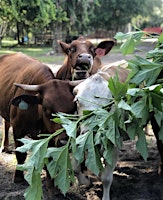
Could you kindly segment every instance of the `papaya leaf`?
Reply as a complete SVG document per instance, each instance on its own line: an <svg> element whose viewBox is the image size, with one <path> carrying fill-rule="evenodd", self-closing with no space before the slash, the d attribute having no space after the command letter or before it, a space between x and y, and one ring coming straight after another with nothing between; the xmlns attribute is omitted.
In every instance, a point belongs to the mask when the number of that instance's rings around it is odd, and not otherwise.
<svg viewBox="0 0 163 200"><path fill-rule="evenodd" d="M126 103L122 98L121 100L118 104L118 108L120 109L120 108L124 110L131 111L131 106Z"/></svg>
<svg viewBox="0 0 163 200"><path fill-rule="evenodd" d="M115 147L109 140L105 141L107 140L103 141L104 147L104 149L103 156L107 163L113 168L114 167L115 159L115 155L114 157L115 151Z"/></svg>
<svg viewBox="0 0 163 200"><path fill-rule="evenodd" d="M94 141L93 132L89 131L84 134L77 137L76 141L77 145L77 149L76 152L75 157L80 164L84 159L85 152L87 152L87 157L85 162L87 167L94 173L97 175L102 167L100 159L100 156L97 150L94 145Z"/></svg>
<svg viewBox="0 0 163 200"><path fill-rule="evenodd" d="M159 35L161 36L158 37L158 42L163 43L163 33Z"/></svg>
<svg viewBox="0 0 163 200"><path fill-rule="evenodd" d="M136 127L137 123L130 123L128 124L127 125L127 131L128 135L131 140L135 140L135 138L137 134L138 130L138 126L137 125Z"/></svg>
<svg viewBox="0 0 163 200"><path fill-rule="evenodd" d="M138 134L138 139L136 143L136 147L138 151L142 156L145 161L147 161L148 155L147 143L146 142L145 133L142 129L141 127L138 131L139 131Z"/></svg>
<svg viewBox="0 0 163 200"><path fill-rule="evenodd" d="M47 164L47 168L52 178L54 178L54 182L56 186L58 186L63 193L64 195L69 190L71 181L72 182L74 182L74 176L72 168L70 159L69 148L68 144L64 146L59 148L48 148L46 156L47 158L51 158L49 163Z"/></svg>
<svg viewBox="0 0 163 200"><path fill-rule="evenodd" d="M67 117L60 113L56 114L59 116L60 120L61 123L64 128L65 129L68 136L74 138L75 140L76 136L77 122L74 122L68 119Z"/></svg>
<svg viewBox="0 0 163 200"><path fill-rule="evenodd" d="M95 174L98 176L99 173L102 168L103 168L101 162L100 157L101 157L98 151L97 147L94 146L94 139L93 134L89 134L88 141L87 139L87 144L85 145L87 145L86 149L87 147L87 152L86 159L85 163L89 170L90 170Z"/></svg>
<svg viewBox="0 0 163 200"><path fill-rule="evenodd" d="M108 86L113 96L116 101L120 101L122 97L126 95L127 89L127 84L125 83L121 83L116 77L114 78L110 78L109 80L109 84Z"/></svg>
<svg viewBox="0 0 163 200"><path fill-rule="evenodd" d="M47 148L49 142L49 138L44 138L46 139L35 140L25 139L21 139L18 141L25 142L25 145L17 148L16 151L25 152L28 150L30 150L30 155L28 159L28 162L23 165L26 170L31 166L37 170L41 172L42 169L44 164L44 158L46 154ZM29 183L30 185L30 182Z"/></svg>
<svg viewBox="0 0 163 200"><path fill-rule="evenodd" d="M147 98L145 97L135 103L131 105L131 111L136 118L141 118L142 120L142 124L145 124L147 121L149 112L148 114L148 107L146 101L147 103Z"/></svg>
<svg viewBox="0 0 163 200"><path fill-rule="evenodd" d="M123 42L123 43L120 48L122 52L125 56L127 54L131 54L133 53L135 49L137 44L140 43L141 39L144 34L144 32L142 31L135 31L137 32L132 32L124 34L120 32L121 33L117 33L114 38L118 40L124 41Z"/></svg>
<svg viewBox="0 0 163 200"><path fill-rule="evenodd" d="M115 126L115 122L113 118L111 116L108 121L108 124L106 132L106 138L110 140L115 146L116 144L116 137Z"/></svg>
<svg viewBox="0 0 163 200"><path fill-rule="evenodd" d="M30 186L29 186L25 192L24 196L26 200L41 200L43 196L42 185L40 172L39 172L35 170L34 172L33 170L32 177L32 182Z"/></svg>
<svg viewBox="0 0 163 200"><path fill-rule="evenodd" d="M150 85L155 83L157 78L160 73L162 69L161 64L157 63L155 63L144 58L137 56L136 56L134 60L136 66L137 65L139 68L140 69L136 71L138 72L131 78L130 83L137 83L135 84L139 85L143 82L145 82L146 86L150 86ZM130 68L130 63L129 66Z"/></svg>
<svg viewBox="0 0 163 200"><path fill-rule="evenodd" d="M76 160L80 163L84 160L84 150L85 152L87 142L90 132L87 132L83 134L78 136L76 139L77 149L75 156Z"/></svg>
<svg viewBox="0 0 163 200"><path fill-rule="evenodd" d="M120 48L121 52L122 50L123 55L132 54L134 52L135 48L135 43L133 38L132 37L130 38L123 43Z"/></svg>
<svg viewBox="0 0 163 200"><path fill-rule="evenodd" d="M161 139L163 143L163 122L162 125L160 128L159 132L158 133L160 141Z"/></svg>
<svg viewBox="0 0 163 200"><path fill-rule="evenodd" d="M163 119L162 111L156 110L154 116L157 123L161 128L161 124Z"/></svg>

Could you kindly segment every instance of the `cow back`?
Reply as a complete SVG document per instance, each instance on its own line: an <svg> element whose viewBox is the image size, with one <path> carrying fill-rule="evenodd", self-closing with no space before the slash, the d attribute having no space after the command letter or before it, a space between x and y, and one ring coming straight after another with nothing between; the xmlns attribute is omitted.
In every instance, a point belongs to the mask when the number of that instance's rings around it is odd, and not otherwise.
<svg viewBox="0 0 163 200"><path fill-rule="evenodd" d="M20 94L18 93L23 92L19 89L18 91L16 88L13 84L14 83L31 84L31 85L44 83L54 78L54 76L50 69L44 64L43 64L37 60L36 60L21 53L15 53L17 54L4 55L0 57L0 115L4 118L9 121L9 107L11 99L14 97L15 93Z"/></svg>

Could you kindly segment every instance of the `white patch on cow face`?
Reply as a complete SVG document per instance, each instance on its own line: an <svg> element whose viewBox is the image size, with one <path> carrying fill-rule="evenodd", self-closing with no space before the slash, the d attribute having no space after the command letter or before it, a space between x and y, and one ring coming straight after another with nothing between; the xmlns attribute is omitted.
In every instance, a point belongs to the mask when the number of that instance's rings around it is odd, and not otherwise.
<svg viewBox="0 0 163 200"><path fill-rule="evenodd" d="M98 74L95 74L90 77L75 87L74 90L75 97L74 102L75 100L77 104L78 114L82 116L83 110L94 110L101 107L106 105L110 102L110 98L112 98L112 97L111 93L108 87L108 83L103 77Z"/></svg>

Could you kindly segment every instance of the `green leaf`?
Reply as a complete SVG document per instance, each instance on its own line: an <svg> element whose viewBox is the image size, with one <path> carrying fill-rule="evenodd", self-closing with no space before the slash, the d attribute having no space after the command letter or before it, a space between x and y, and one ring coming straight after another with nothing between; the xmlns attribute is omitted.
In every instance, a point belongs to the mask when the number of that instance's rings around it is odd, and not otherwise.
<svg viewBox="0 0 163 200"><path fill-rule="evenodd" d="M156 110L154 116L158 125L161 127L161 125L163 118L162 111Z"/></svg>
<svg viewBox="0 0 163 200"><path fill-rule="evenodd" d="M37 170L41 172L42 169L44 164L44 158L46 154L47 148L49 142L49 138L44 138L46 139L35 140L25 139L21 139L18 141L25 142L25 145L22 146L17 148L16 151L25 152L28 150L30 150L31 154L28 159L28 162L23 165L24 169L27 170L29 169L27 168L31 168L31 166ZM29 180L27 180L30 185L30 183L32 181Z"/></svg>
<svg viewBox="0 0 163 200"><path fill-rule="evenodd" d="M115 146L116 144L116 132L115 125L116 127L115 122L114 120L111 116L108 121L108 125L110 126L107 126L106 134L106 138L108 138Z"/></svg>
<svg viewBox="0 0 163 200"><path fill-rule="evenodd" d="M128 124L127 127L127 131L128 135L131 140L135 140L135 136L136 136L138 132L139 126L137 126L137 123L133 123L135 122Z"/></svg>
<svg viewBox="0 0 163 200"><path fill-rule="evenodd" d="M56 114L60 117L61 123L64 128L65 129L68 136L74 138L75 140L76 136L77 122L74 122L70 120L61 113Z"/></svg>
<svg viewBox="0 0 163 200"><path fill-rule="evenodd" d="M36 171L33 171L32 176L32 182L30 186L29 186L25 192L24 196L26 200L41 200L43 195L42 189L42 185L40 172Z"/></svg>
<svg viewBox="0 0 163 200"><path fill-rule="evenodd" d="M145 161L147 161L148 155L147 142L146 144L145 132L141 129L139 129L138 135L138 139L136 145L136 147L138 151L142 156Z"/></svg>
<svg viewBox="0 0 163 200"><path fill-rule="evenodd" d="M85 163L89 170L90 170L98 176L99 174L99 173L103 167L102 166L100 158L101 158L100 154L97 148L97 147L94 146L94 141L93 134L90 134L87 141L87 148L88 154L87 154Z"/></svg>
<svg viewBox="0 0 163 200"><path fill-rule="evenodd" d="M117 34L113 37L118 40L122 40L128 38L128 35L125 34L121 32L117 32L119 33L115 33Z"/></svg>
<svg viewBox="0 0 163 200"><path fill-rule="evenodd" d="M65 146L58 148L48 148L48 150L46 156L48 159L50 156L51 160L47 165L47 168L52 178L54 178L54 182L64 194L69 190L71 181L72 182L74 182L74 176L71 164L68 145L65 145Z"/></svg>
<svg viewBox="0 0 163 200"><path fill-rule="evenodd" d="M158 38L158 42L163 43L163 32Z"/></svg>
<svg viewBox="0 0 163 200"><path fill-rule="evenodd" d="M137 88L131 88L127 90L127 94L133 96L138 96L137 93L138 95L140 91L141 93L141 89Z"/></svg>
<svg viewBox="0 0 163 200"><path fill-rule="evenodd" d="M76 139L77 148L75 156L76 160L80 163L83 162L84 158L84 152L87 147L86 144L87 146L87 141L89 137L90 132L87 132L83 134L78 136Z"/></svg>
<svg viewBox="0 0 163 200"><path fill-rule="evenodd" d="M153 85L149 87L144 88L144 90L150 93L150 95L153 107L157 108L158 110L162 111L162 107L163 97L162 91L161 93L162 85L160 84L156 84L158 85Z"/></svg>
<svg viewBox="0 0 163 200"><path fill-rule="evenodd" d="M117 158L115 155L116 148L115 147L108 139L107 143L106 141L103 142L104 146L104 150L103 155L104 158L111 167L114 168L114 164Z"/></svg>
<svg viewBox="0 0 163 200"><path fill-rule="evenodd" d="M158 134L160 141L161 139L163 143L163 124L162 122L162 126L161 126L159 131Z"/></svg>
<svg viewBox="0 0 163 200"><path fill-rule="evenodd" d="M140 118L142 119L142 123L140 123L145 125L147 123L148 119L149 111L148 112L148 107L146 102L146 98L145 97L143 98L132 105L131 106L131 111L136 118Z"/></svg>
<svg viewBox="0 0 163 200"><path fill-rule="evenodd" d="M109 79L109 84L108 86L113 96L116 101L120 101L122 97L126 95L127 89L127 85L126 83L122 83L115 77L114 79L112 78Z"/></svg>
<svg viewBox="0 0 163 200"><path fill-rule="evenodd" d="M144 58L142 58L138 56L136 56L133 62L135 62L135 66L136 64L138 68L139 66L139 70L137 70L137 73L131 78L130 82L139 85L144 81L147 86L151 86L150 85L155 83L157 78L160 73L162 69L161 64L157 63L155 63Z"/></svg>
<svg viewBox="0 0 163 200"><path fill-rule="evenodd" d="M120 109L121 107L121 109L131 111L131 106L126 103L122 98L121 100L118 104L118 108Z"/></svg>
<svg viewBox="0 0 163 200"><path fill-rule="evenodd" d="M93 132L92 132L89 131L84 134L77 137L76 141L77 145L77 149L76 152L75 157L80 164L84 159L85 152L87 152L86 160L85 163L88 168L89 169L98 176L99 172L102 168L101 160L100 159L100 155L97 149L94 145L94 141Z"/></svg>
<svg viewBox="0 0 163 200"><path fill-rule="evenodd" d="M132 37L130 38L123 43L120 48L123 54L123 55L132 54L134 52L135 48L135 43Z"/></svg>

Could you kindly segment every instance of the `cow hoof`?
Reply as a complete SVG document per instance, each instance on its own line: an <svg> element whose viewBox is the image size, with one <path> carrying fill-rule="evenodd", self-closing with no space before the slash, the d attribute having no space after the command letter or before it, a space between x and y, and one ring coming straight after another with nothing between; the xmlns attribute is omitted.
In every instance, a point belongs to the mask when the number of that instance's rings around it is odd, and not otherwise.
<svg viewBox="0 0 163 200"><path fill-rule="evenodd" d="M160 164L158 170L158 174L163 177L163 164Z"/></svg>
<svg viewBox="0 0 163 200"><path fill-rule="evenodd" d="M21 171L16 171L14 177L13 178L13 182L16 183L20 183L24 185L25 184L27 184L26 180L24 178L23 172Z"/></svg>
<svg viewBox="0 0 163 200"><path fill-rule="evenodd" d="M10 152L8 148L2 147L0 149L0 153L4 153L2 152L9 153Z"/></svg>
<svg viewBox="0 0 163 200"><path fill-rule="evenodd" d="M24 178L25 177L14 177L13 180L14 183L25 183L26 182Z"/></svg>

